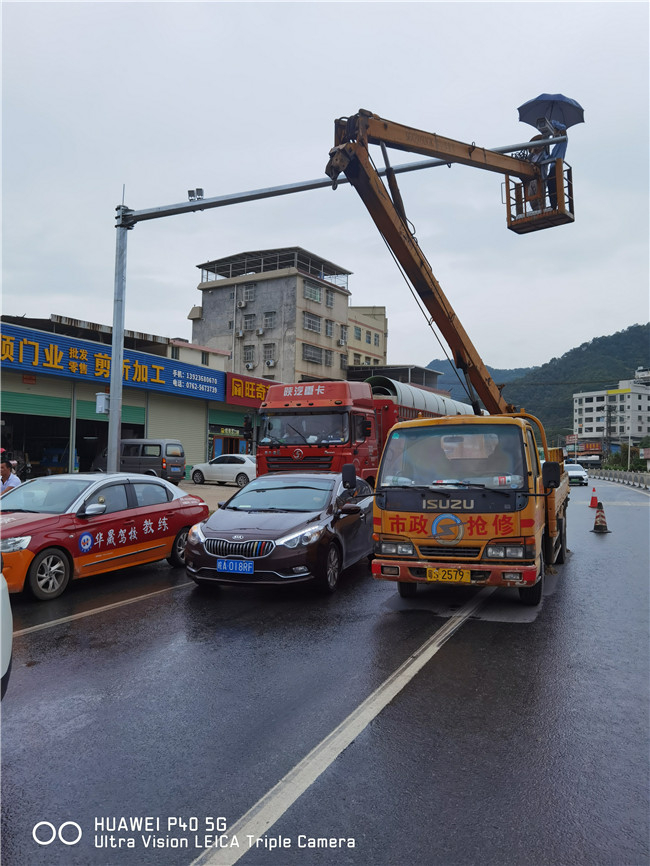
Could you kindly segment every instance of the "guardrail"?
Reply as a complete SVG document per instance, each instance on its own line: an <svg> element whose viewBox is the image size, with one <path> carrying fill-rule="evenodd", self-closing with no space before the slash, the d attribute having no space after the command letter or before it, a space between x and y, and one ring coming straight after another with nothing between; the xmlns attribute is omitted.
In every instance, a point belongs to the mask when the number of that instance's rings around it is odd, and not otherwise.
<svg viewBox="0 0 650 866"><path fill-rule="evenodd" d="M618 470L590 469L589 474L590 477L596 478L648 489L650 486L650 473L646 472L638 472Z"/></svg>

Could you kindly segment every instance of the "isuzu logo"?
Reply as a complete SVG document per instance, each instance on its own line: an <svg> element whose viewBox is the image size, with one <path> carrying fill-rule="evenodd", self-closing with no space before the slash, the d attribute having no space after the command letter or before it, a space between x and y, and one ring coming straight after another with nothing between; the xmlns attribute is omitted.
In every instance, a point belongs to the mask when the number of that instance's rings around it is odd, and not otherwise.
<svg viewBox="0 0 650 866"><path fill-rule="evenodd" d="M433 540L442 545L447 546L453 546L458 544L462 539L464 535L464 526L462 521L456 514L441 514L433 520L431 531Z"/></svg>
<svg viewBox="0 0 650 866"><path fill-rule="evenodd" d="M302 460L304 456L304 452L300 449L295 449L292 455L292 458L297 461Z"/></svg>
<svg viewBox="0 0 650 866"><path fill-rule="evenodd" d="M475 503L474 500L454 499L426 499L426 509L434 509L465 510L470 511L474 510Z"/></svg>

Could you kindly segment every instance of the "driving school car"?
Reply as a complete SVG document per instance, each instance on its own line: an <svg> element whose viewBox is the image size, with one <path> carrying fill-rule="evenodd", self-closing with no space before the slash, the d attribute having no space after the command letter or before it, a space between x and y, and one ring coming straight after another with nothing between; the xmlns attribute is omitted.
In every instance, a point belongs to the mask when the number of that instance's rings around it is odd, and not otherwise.
<svg viewBox="0 0 650 866"><path fill-rule="evenodd" d="M86 474L59 475L35 478L4 494L0 500L0 551L3 557L4 573L10 592L20 592L26 586L38 600L56 599L66 588L70 580L166 559L174 566L182 567L189 526L208 517L209 509L200 498L183 492L167 480L135 474L116 473L108 475Z"/></svg>

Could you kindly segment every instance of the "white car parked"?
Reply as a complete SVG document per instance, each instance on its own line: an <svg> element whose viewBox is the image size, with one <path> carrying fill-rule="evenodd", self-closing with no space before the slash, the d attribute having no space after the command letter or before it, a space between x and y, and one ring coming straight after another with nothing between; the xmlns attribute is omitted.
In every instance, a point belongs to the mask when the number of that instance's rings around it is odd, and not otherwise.
<svg viewBox="0 0 650 866"><path fill-rule="evenodd" d="M209 462L193 466L191 476L194 484L202 484L207 481L221 484L234 483L240 488L244 486L257 475L255 458L249 455L237 454L225 454L214 458Z"/></svg>

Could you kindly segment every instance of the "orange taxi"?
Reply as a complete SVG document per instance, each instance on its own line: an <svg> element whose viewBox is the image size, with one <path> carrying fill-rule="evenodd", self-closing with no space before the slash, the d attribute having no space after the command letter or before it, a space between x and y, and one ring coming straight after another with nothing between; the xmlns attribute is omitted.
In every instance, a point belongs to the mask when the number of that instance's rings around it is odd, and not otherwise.
<svg viewBox="0 0 650 866"><path fill-rule="evenodd" d="M183 567L188 530L194 524L208 518L209 510L204 501L157 477L132 474L101 474L91 473L48 476L32 479L5 493L0 499L0 549L3 559L3 571L10 593L21 592L26 586L38 600L53 599L63 593L71 580L164 559L174 566Z"/></svg>

